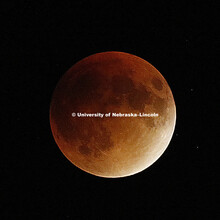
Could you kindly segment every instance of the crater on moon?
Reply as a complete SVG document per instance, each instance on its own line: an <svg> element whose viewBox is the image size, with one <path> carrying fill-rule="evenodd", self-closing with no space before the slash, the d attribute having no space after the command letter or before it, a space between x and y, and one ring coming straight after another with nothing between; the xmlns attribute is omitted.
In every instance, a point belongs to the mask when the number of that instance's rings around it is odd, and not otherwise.
<svg viewBox="0 0 220 220"><path fill-rule="evenodd" d="M128 77L123 75L119 76L121 75L114 75L112 78L112 85L110 85L112 88L113 93L117 96L120 95L120 96L122 95L131 93L134 89L134 85L132 80Z"/></svg>
<svg viewBox="0 0 220 220"><path fill-rule="evenodd" d="M161 81L158 79L154 77L151 82L152 82L153 86L158 90L162 90L163 89L163 85Z"/></svg>
<svg viewBox="0 0 220 220"><path fill-rule="evenodd" d="M146 89L143 85L139 85L138 88L134 88L132 92L128 95L128 102L131 107L136 110L139 110L140 112L144 111L144 109L147 104L151 104L152 101L151 96L151 92L146 90Z"/></svg>

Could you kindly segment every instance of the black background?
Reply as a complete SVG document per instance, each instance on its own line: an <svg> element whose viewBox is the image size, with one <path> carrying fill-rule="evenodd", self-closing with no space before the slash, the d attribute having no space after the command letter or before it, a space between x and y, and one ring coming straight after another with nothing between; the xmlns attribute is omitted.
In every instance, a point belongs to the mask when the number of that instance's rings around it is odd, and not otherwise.
<svg viewBox="0 0 220 220"><path fill-rule="evenodd" d="M1 122L5 132L1 142L2 155L1 160L1 202L4 208L0 215L5 219L17 219L21 217L29 219L168 219L218 219L216 190L217 186L217 160L214 156L213 137L217 134L212 113L217 101L217 80L214 75L217 59L215 55L216 39L216 1L153 1L103 1L99 3L82 1L32 1L5 1L1 7L2 22L1 35L3 40L1 46L2 60L1 80L2 108ZM161 158L152 166L140 173L127 178L109 179L97 177L86 173L72 165L59 150L52 136L49 121L49 107L52 93L61 76L76 62L89 55L105 51L122 51L137 55L154 65L163 75L172 89L177 109L177 118L175 131L169 146Z"/></svg>

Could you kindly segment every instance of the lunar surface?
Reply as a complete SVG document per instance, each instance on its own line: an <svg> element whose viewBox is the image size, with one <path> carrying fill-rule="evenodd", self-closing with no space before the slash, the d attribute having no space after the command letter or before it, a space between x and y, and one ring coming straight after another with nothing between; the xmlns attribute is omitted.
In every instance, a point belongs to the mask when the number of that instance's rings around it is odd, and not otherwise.
<svg viewBox="0 0 220 220"><path fill-rule="evenodd" d="M176 119L176 109L174 99L170 87L160 72L149 63L143 59L131 54L120 52L104 52L89 56L80 61L70 68L63 76L58 83L53 94L50 109L50 121L52 133L57 144L64 155L77 167L93 175L112 178L129 176L139 172L145 169L155 162L163 153L167 147L172 137L174 131ZM150 113L157 113L159 117L81 117L73 116L73 113L104 113L131 113L135 114Z"/></svg>

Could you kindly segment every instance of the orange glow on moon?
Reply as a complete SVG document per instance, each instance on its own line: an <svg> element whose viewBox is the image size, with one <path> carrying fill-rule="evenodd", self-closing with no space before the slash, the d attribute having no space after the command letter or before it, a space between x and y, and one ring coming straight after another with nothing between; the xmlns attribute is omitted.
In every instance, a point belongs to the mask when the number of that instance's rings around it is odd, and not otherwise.
<svg viewBox="0 0 220 220"><path fill-rule="evenodd" d="M53 94L50 109L50 123L53 136L58 146L64 155L77 167L93 175L112 178L129 176L139 172L145 169L155 162L163 153L167 147L172 137L174 131L176 119L176 109L174 99L170 87L159 71L146 61L134 55L121 52L105 52L92 55L80 61L70 68L63 76L58 83ZM71 113L158 113L158 117L73 117Z"/></svg>

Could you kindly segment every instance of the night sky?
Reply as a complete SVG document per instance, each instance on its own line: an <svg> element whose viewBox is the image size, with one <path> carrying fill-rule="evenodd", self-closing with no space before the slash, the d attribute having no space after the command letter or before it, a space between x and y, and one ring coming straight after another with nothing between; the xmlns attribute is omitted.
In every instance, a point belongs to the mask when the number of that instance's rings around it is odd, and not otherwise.
<svg viewBox="0 0 220 220"><path fill-rule="evenodd" d="M214 139L217 134L215 110L218 104L216 71L217 57L215 53L217 45L217 26L215 22L217 18L216 1L183 1L128 1L104 1L100 4L90 1L61 1L57 4L53 1L1 1L1 15L3 23L1 27L1 90L2 104L1 125L4 131L1 141L1 190L0 202L3 209L0 214L1 219L17 219L21 217L29 219L184 219L218 219L217 200L217 162ZM173 93L177 111L177 120L173 137L166 151L158 161L141 173L125 178L107 179L94 176L82 171L69 162L61 152L53 139L49 121L49 107L53 91L61 76L76 62L92 54L105 51L121 51L136 55L148 61L160 71L167 81Z"/></svg>

